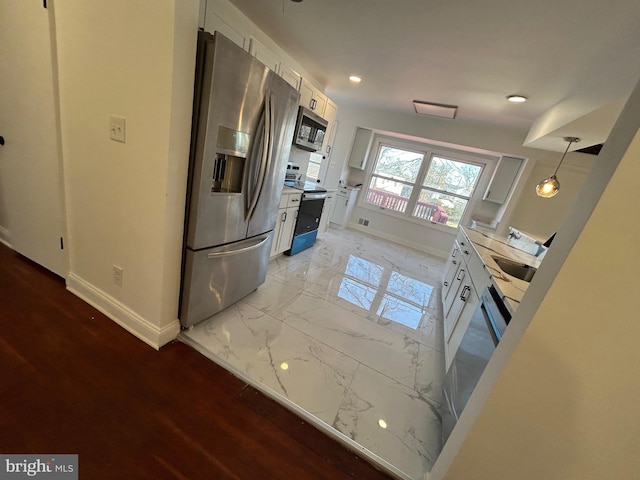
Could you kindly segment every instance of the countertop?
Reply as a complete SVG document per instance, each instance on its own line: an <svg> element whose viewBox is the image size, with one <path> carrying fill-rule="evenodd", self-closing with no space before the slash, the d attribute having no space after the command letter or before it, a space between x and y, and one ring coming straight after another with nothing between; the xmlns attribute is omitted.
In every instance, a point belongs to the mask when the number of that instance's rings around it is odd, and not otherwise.
<svg viewBox="0 0 640 480"><path fill-rule="evenodd" d="M497 255L538 268L541 263L540 259L515 247L510 243L509 238L477 228L461 227L463 231L480 257L491 277L493 283L500 293L507 306L512 312L516 310L530 283L511 276L503 272L498 266L491 255Z"/></svg>
<svg viewBox="0 0 640 480"><path fill-rule="evenodd" d="M288 186L283 186L282 190L282 194L299 193L301 193L302 192L298 189Z"/></svg>

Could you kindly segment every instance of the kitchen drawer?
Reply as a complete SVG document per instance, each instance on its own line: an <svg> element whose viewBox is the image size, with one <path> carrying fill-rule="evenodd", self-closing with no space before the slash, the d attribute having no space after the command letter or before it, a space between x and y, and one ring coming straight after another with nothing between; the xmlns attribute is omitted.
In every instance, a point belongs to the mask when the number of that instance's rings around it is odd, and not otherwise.
<svg viewBox="0 0 640 480"><path fill-rule="evenodd" d="M298 207L300 204L301 199L302 195L301 193L293 193L295 194L290 194L289 193L287 202L285 206L288 208L289 207Z"/></svg>

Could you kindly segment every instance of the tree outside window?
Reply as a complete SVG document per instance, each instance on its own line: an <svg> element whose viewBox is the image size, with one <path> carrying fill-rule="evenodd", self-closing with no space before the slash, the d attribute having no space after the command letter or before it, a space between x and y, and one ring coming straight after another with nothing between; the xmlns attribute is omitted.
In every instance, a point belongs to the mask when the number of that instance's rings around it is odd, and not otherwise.
<svg viewBox="0 0 640 480"><path fill-rule="evenodd" d="M443 155L380 144L368 187L365 194L365 202L410 217L457 228L475 188L482 171L481 165Z"/></svg>

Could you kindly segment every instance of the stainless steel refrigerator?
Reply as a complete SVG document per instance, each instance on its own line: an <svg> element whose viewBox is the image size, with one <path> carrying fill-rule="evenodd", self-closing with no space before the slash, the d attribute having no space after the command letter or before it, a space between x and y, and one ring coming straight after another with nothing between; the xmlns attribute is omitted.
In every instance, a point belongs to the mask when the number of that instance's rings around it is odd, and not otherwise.
<svg viewBox="0 0 640 480"><path fill-rule="evenodd" d="M264 282L287 162L291 147L300 94L285 81L228 39L218 33L199 32L185 233L179 321L186 328L213 315L243 298Z"/></svg>

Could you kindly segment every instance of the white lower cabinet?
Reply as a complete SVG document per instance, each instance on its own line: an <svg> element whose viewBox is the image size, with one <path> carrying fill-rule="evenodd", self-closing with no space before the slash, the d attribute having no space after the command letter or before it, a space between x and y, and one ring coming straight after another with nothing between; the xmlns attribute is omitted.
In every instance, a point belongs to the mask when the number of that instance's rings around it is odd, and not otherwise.
<svg viewBox="0 0 640 480"><path fill-rule="evenodd" d="M471 275L466 275L466 281L461 283L457 291L449 312L445 319L444 329L445 333L445 362L447 371L466 331L470 323L472 315L479 303L479 298L471 280Z"/></svg>
<svg viewBox="0 0 640 480"><path fill-rule="evenodd" d="M486 282L490 282L489 276L485 275L484 264L461 229L453 245L453 247L445 268L442 292L444 324L445 368L448 369L458 348L475 310L479 302L479 297L482 292L478 288L484 289Z"/></svg>
<svg viewBox="0 0 640 480"><path fill-rule="evenodd" d="M281 197L278 213L278 219L274 231L274 236L270 256L272 257L285 251L291 247L292 240L302 193L283 193Z"/></svg>
<svg viewBox="0 0 640 480"><path fill-rule="evenodd" d="M450 286L446 289L446 293L443 288L443 311L445 319L445 324L446 326L446 321L459 290L461 289L467 273L465 263L460 259L451 281ZM445 340L446 338L446 330L445 332Z"/></svg>
<svg viewBox="0 0 640 480"><path fill-rule="evenodd" d="M336 224L337 227L342 229L348 226L351 215L355 207L359 190L359 188L347 187L340 187L336 192L335 205L330 222Z"/></svg>
<svg viewBox="0 0 640 480"><path fill-rule="evenodd" d="M329 224L329 220L331 217L334 204L335 191L331 190L327 190L327 196L324 201L323 208L319 224L317 236L320 237L326 232Z"/></svg>

